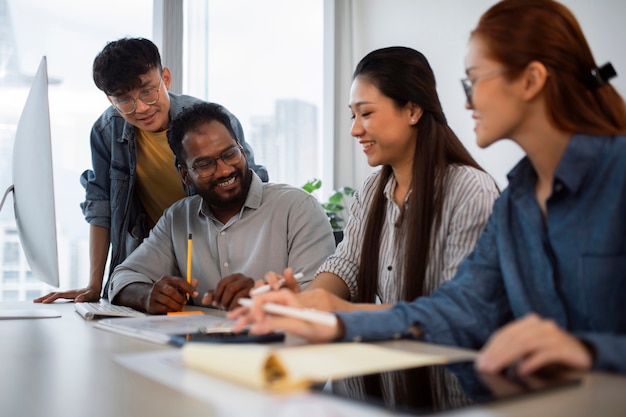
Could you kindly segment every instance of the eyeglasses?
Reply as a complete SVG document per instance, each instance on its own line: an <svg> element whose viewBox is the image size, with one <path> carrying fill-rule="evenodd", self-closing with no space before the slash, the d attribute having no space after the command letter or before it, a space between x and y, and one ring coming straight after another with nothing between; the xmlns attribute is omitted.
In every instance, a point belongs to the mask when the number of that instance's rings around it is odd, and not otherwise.
<svg viewBox="0 0 626 417"><path fill-rule="evenodd" d="M478 77L460 79L466 96L467 102L471 108L473 104L472 102L473 90L474 86L480 81L495 77L504 74L507 70L498 70L491 72Z"/></svg>
<svg viewBox="0 0 626 417"><path fill-rule="evenodd" d="M239 163L242 159L242 150L240 145L237 145L226 150L217 158L205 158L195 163L190 167L186 167L195 172L198 177L208 177L214 175L217 169L217 161L220 160L228 166L233 166Z"/></svg>
<svg viewBox="0 0 626 417"><path fill-rule="evenodd" d="M136 109L136 100L141 100L144 104L149 105L153 105L158 101L160 88L162 84L162 78L160 78L159 84L159 88L148 88L140 92L137 99L130 96L125 96L113 98L113 103L115 108L121 113L126 115L133 113Z"/></svg>

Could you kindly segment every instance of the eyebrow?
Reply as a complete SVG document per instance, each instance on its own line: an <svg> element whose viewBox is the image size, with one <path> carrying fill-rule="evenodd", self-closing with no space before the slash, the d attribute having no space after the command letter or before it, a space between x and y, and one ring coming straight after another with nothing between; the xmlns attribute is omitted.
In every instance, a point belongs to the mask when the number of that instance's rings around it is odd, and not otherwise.
<svg viewBox="0 0 626 417"><path fill-rule="evenodd" d="M351 109L354 107L359 107L363 105L370 104L374 104L374 102L368 101L360 101L352 104L348 104L348 108Z"/></svg>

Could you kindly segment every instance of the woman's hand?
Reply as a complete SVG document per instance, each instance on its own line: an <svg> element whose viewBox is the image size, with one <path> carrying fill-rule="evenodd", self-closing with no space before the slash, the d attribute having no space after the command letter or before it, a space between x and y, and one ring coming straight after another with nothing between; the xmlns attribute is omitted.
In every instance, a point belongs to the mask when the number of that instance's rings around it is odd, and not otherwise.
<svg viewBox="0 0 626 417"><path fill-rule="evenodd" d="M343 336L343 328L339 320L334 326L324 325L286 316L274 315L263 311L263 305L267 303L274 303L300 309L304 306L297 300L296 294L286 289L278 291L274 291L259 295L253 298L253 305L249 307L241 307L228 314L228 318L237 320L233 330L237 332L249 326L250 334L264 334L276 331L283 331L314 343L329 342Z"/></svg>
<svg viewBox="0 0 626 417"><path fill-rule="evenodd" d="M547 365L562 365L579 370L589 370L593 363L593 354L582 342L560 328L551 320L544 319L535 314L530 314L525 317L507 325L495 332L484 347L476 361L477 369L486 372L497 373L509 366L515 366L517 372L521 375L527 375Z"/></svg>

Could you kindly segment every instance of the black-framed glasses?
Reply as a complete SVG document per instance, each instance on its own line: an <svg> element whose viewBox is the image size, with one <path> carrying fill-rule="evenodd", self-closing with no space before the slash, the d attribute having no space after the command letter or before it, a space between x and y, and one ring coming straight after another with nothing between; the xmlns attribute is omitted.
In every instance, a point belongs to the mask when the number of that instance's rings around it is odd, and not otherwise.
<svg viewBox="0 0 626 417"><path fill-rule="evenodd" d="M217 169L217 161L220 160L228 166L233 166L239 163L242 159L242 149L240 145L237 145L225 150L220 157L216 158L207 157L195 162L192 166L187 168L195 172L198 177L208 177L214 175Z"/></svg>
<svg viewBox="0 0 626 417"><path fill-rule="evenodd" d="M465 93L468 105L471 107L473 106L472 99L474 86L480 81L495 77L504 74L507 70L495 70L497 71L490 72L478 77L466 78L460 80Z"/></svg>
<svg viewBox="0 0 626 417"><path fill-rule="evenodd" d="M113 98L113 103L115 108L121 113L126 115L133 113L136 109L136 101L141 100L144 104L149 105L153 105L158 101L159 97L159 92L162 85L162 78L160 78L159 84L159 88L148 88L140 92L137 98L134 98L128 95Z"/></svg>

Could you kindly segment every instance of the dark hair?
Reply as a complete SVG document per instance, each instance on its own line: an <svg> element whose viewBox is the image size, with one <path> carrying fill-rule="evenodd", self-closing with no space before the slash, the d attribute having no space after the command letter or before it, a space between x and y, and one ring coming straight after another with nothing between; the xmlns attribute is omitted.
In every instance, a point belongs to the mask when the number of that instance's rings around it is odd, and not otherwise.
<svg viewBox="0 0 626 417"><path fill-rule="evenodd" d="M570 132L597 134L616 134L626 132L626 105L623 99L609 83L596 87L590 85L591 71L597 67L589 46L580 26L572 12L562 4L552 0L504 0L495 4L482 15L477 26L471 33L471 37L477 37L486 43L491 58L501 63L508 70L504 76L513 80L533 61L541 62L547 69L549 73L544 90L549 117L557 128Z"/></svg>
<svg viewBox="0 0 626 417"><path fill-rule="evenodd" d="M141 76L156 68L162 72L161 58L157 46L149 40L142 38L123 38L108 43L96 57L93 64L93 78L97 87L108 95L122 95L141 86Z"/></svg>
<svg viewBox="0 0 626 417"><path fill-rule="evenodd" d="M182 141L184 137L188 132L196 130L203 125L215 121L219 122L225 126L234 140L239 144L239 141L232 127L229 115L222 106L214 103L200 102L188 108L183 109L176 117L172 119L169 129L167 133L168 143L176 158L177 164L185 160L186 156L182 145Z"/></svg>
<svg viewBox="0 0 626 417"><path fill-rule="evenodd" d="M372 51L361 60L354 71L353 78L358 77L372 83L383 94L391 99L399 109L411 102L422 109L423 113L418 123L411 187L408 203L406 235L403 276L401 284L403 300L412 300L422 294L431 245L431 234L439 227L445 193L446 168L451 164L467 165L482 170L447 124L437 93L434 74L424 55L417 51L406 47L389 47ZM383 191L393 169L386 164L382 168L379 181L366 224L365 236L363 241L358 280L358 302L374 302L378 286L379 254L382 227L385 217L386 200Z"/></svg>

